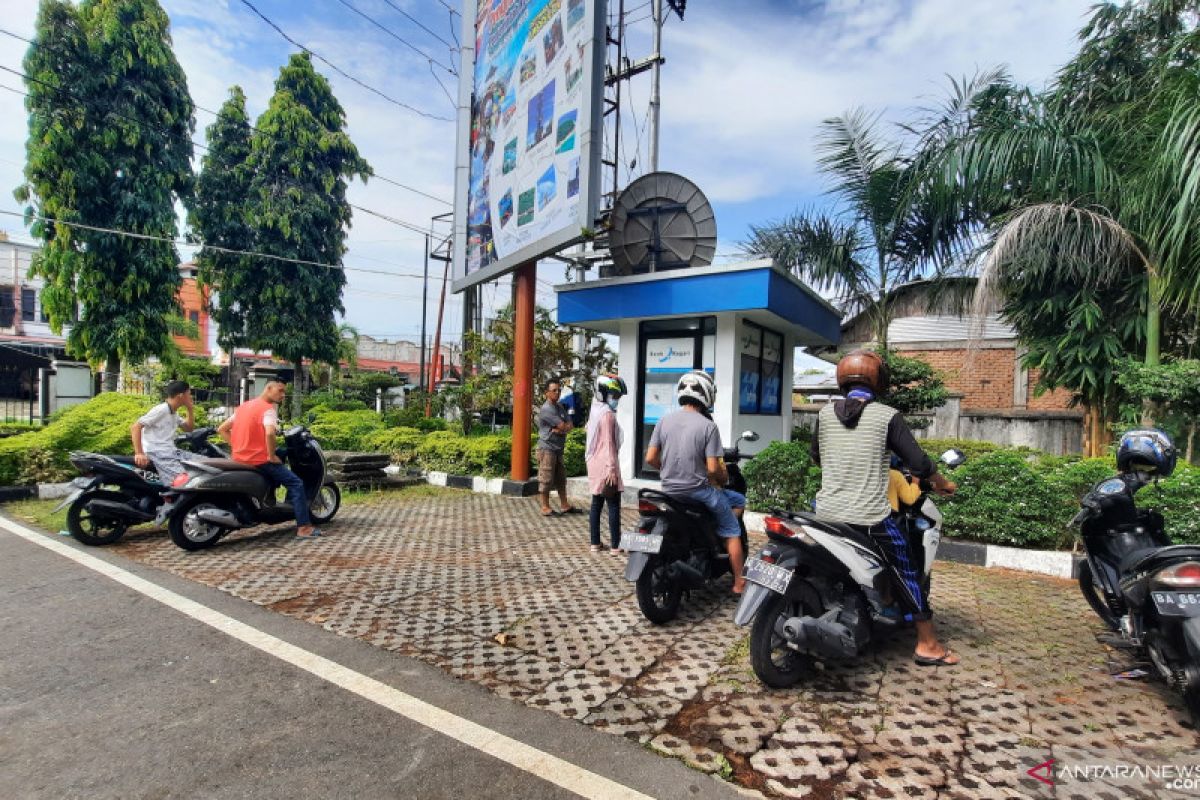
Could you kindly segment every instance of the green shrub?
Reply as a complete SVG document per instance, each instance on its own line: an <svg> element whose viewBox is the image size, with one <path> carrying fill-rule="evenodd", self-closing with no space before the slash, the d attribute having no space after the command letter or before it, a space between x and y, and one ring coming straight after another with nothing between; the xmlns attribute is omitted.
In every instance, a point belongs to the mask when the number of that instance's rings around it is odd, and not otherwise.
<svg viewBox="0 0 1200 800"><path fill-rule="evenodd" d="M30 432L36 431L41 429L41 425L37 423L15 422L9 422L5 423L0 423L0 438L5 438Z"/></svg>
<svg viewBox="0 0 1200 800"><path fill-rule="evenodd" d="M587 470L585 461L586 443L586 428L577 428L572 430L567 434L563 457L566 476L571 477L586 475Z"/></svg>
<svg viewBox="0 0 1200 800"><path fill-rule="evenodd" d="M385 412L384 419L388 427L408 427L427 432L438 431L443 431L447 429L447 422L439 417L425 417L424 412L424 406L415 400L403 409L391 409Z"/></svg>
<svg viewBox="0 0 1200 800"><path fill-rule="evenodd" d="M748 504L751 508L763 511L775 509L808 510L817 491L820 487L821 471L811 460L809 441L773 442L753 458L743 463L742 469L748 485Z"/></svg>
<svg viewBox="0 0 1200 800"><path fill-rule="evenodd" d="M309 426L310 431L326 449L359 451L368 449L367 440L370 435L384 429L384 423L380 416L373 411L367 410L335 411L318 410L315 418Z"/></svg>
<svg viewBox="0 0 1200 800"><path fill-rule="evenodd" d="M62 410L54 415L46 426L29 432L0 439L0 484L8 485L20 480L23 472L27 478L37 475L69 476L73 471L68 458L70 450L83 450L111 454L132 454L129 427L156 402L147 396L105 393L82 404Z"/></svg>
<svg viewBox="0 0 1200 800"><path fill-rule="evenodd" d="M364 442L367 450L378 452L384 452L390 454L392 463L404 467L415 464L419 445L424 440L425 434L417 429L408 427L397 427L377 431L368 435Z"/></svg>
<svg viewBox="0 0 1200 800"><path fill-rule="evenodd" d="M1064 498L1050 481L1020 453L1010 450L996 450L969 461L952 472L951 477L959 486L954 497L938 501L945 517L945 531L948 535L989 543L1053 548L1067 546L1072 540L1066 526L1071 516L1064 516Z"/></svg>
<svg viewBox="0 0 1200 800"><path fill-rule="evenodd" d="M1186 464L1180 464L1170 478L1142 489L1137 497L1140 506L1158 509L1164 516L1167 533L1175 543L1200 544L1200 468Z"/></svg>
<svg viewBox="0 0 1200 800"><path fill-rule="evenodd" d="M507 436L491 436L465 437L449 431L437 431L426 434L417 448L416 459L420 466L427 471L432 470L461 475L479 475L497 477L508 475L511 456L511 439Z"/></svg>
<svg viewBox="0 0 1200 800"><path fill-rule="evenodd" d="M963 452L968 461L972 461L985 454L1001 449L998 445L990 442L956 439L919 439L918 443L925 452L936 462L944 452L950 449L957 449ZM1012 448L1002 448L1009 451L1015 450ZM1028 449L1022 447L1023 451Z"/></svg>

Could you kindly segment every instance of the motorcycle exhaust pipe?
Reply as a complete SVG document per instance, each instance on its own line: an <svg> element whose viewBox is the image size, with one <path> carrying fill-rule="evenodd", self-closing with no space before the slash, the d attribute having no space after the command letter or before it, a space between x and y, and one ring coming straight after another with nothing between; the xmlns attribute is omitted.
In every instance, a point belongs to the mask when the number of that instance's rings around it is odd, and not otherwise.
<svg viewBox="0 0 1200 800"><path fill-rule="evenodd" d="M111 517L138 522L154 520L154 515L135 509L124 503L110 500L94 499L87 503L87 510L94 514L99 513Z"/></svg>
<svg viewBox="0 0 1200 800"><path fill-rule="evenodd" d="M197 511L196 516L202 521L222 527L227 528L238 528L243 527L242 522L231 512L221 509L210 508Z"/></svg>
<svg viewBox="0 0 1200 800"><path fill-rule="evenodd" d="M788 618L783 624L783 629L786 639L803 650L814 651L830 657L848 659L857 655L858 647L853 635L849 629L839 623L824 620L809 616Z"/></svg>
<svg viewBox="0 0 1200 800"><path fill-rule="evenodd" d="M684 587L693 589L702 587L705 583L705 576L688 562L678 561L673 563L669 569L672 578L683 583Z"/></svg>

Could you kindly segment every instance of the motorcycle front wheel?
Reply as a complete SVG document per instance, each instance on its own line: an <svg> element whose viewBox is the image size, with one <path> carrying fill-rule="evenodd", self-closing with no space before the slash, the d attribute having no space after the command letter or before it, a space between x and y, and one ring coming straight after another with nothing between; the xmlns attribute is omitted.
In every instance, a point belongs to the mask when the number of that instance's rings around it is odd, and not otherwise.
<svg viewBox="0 0 1200 800"><path fill-rule="evenodd" d="M763 683L772 688L786 688L794 685L813 669L813 657L789 648L781 629L783 622L792 617L806 615L801 600L790 600L782 595L773 593L756 614L751 628L750 641L751 664L755 673Z"/></svg>
<svg viewBox="0 0 1200 800"><path fill-rule="evenodd" d="M340 507L341 497L339 487L335 484L330 483L322 485L310 503L310 514L313 521L318 524L328 523L336 514Z"/></svg>
<svg viewBox="0 0 1200 800"><path fill-rule="evenodd" d="M97 490L83 493L70 505L67 515L67 527L73 538L87 546L102 546L114 543L121 538L128 529L128 525L126 521L92 513L85 507L93 500L104 500L126 504L131 499L126 495L113 491Z"/></svg>
<svg viewBox="0 0 1200 800"><path fill-rule="evenodd" d="M645 617L654 624L661 624L671 621L677 616L682 596L682 585L670 575L669 564L659 557L655 556L645 566L636 582L636 595L640 609Z"/></svg>
<svg viewBox="0 0 1200 800"><path fill-rule="evenodd" d="M218 509L218 506L200 497L196 497L179 501L180 505L171 514L168 525L168 532L174 544L183 549L191 551L206 549L213 546L228 531L224 528L199 518L198 512L207 509Z"/></svg>

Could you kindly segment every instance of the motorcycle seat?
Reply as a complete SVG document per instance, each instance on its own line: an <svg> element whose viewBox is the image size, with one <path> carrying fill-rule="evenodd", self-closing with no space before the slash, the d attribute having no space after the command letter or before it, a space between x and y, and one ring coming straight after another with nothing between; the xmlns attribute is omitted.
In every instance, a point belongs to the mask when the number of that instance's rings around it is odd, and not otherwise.
<svg viewBox="0 0 1200 800"><path fill-rule="evenodd" d="M639 492L639 497L644 497L651 500L663 502L679 511L708 514L710 513L708 507L701 502L688 498L669 494L655 490L646 489Z"/></svg>
<svg viewBox="0 0 1200 800"><path fill-rule="evenodd" d="M247 471L256 471L256 467L238 462L231 459L203 458L198 459L194 459L197 463L223 470L230 471L240 470Z"/></svg>
<svg viewBox="0 0 1200 800"><path fill-rule="evenodd" d="M861 527L825 519L809 512L795 512L793 516L800 519L806 524L819 528L840 537L846 538L873 549L876 547L872 538Z"/></svg>
<svg viewBox="0 0 1200 800"><path fill-rule="evenodd" d="M1146 569L1164 566L1171 562L1181 560L1200 560L1200 546L1192 545L1173 545L1175 546L1141 548L1130 552L1123 557L1118 568L1118 574L1123 576L1142 571Z"/></svg>

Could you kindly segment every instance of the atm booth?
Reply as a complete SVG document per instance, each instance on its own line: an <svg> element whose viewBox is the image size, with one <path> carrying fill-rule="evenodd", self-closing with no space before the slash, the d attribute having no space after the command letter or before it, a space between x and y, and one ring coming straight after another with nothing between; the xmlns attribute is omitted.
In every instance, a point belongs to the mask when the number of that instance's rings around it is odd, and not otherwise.
<svg viewBox="0 0 1200 800"><path fill-rule="evenodd" d="M841 313L788 272L769 260L629 275L556 286L559 323L618 336L618 371L631 391L618 408L618 419L625 436L620 458L624 478L655 479L658 474L642 460L655 423L676 407L674 389L680 375L695 368L712 373L718 392L713 414L726 447L744 430L754 430L761 438L743 446L743 452L756 453L773 441L790 441L792 428L791 395L795 347L839 343Z"/></svg>

